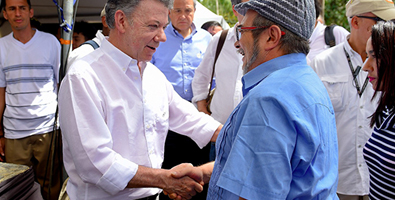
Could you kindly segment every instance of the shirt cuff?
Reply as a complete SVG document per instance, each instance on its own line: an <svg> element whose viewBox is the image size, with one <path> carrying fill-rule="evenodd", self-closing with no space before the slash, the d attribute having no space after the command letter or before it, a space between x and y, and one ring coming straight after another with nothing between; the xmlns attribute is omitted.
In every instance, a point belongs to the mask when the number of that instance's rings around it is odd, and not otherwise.
<svg viewBox="0 0 395 200"><path fill-rule="evenodd" d="M138 165L126 159L119 155L117 155L112 165L111 166L104 174L100 179L97 184L98 186L107 192L113 195L114 195L123 190L124 190L129 182L134 176L137 172L138 168Z"/></svg>

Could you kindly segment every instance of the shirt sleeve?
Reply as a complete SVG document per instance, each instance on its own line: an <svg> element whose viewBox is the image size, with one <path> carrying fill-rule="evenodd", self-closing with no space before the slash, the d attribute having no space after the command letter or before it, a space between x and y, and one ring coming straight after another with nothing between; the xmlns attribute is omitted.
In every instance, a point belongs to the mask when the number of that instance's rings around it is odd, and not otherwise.
<svg viewBox="0 0 395 200"><path fill-rule="evenodd" d="M65 165L75 165L69 168L74 168L79 177L85 182L94 184L110 194L115 194L124 189L136 173L138 168L138 165L124 158L113 150L112 134L107 126L104 118L105 112L103 105L102 96L99 91L99 87L93 79L91 73L86 73L87 70L81 70L81 73L68 73L61 85L59 96L59 112L63 138ZM79 64L79 68L87 67ZM83 63L77 61L75 64Z"/></svg>
<svg viewBox="0 0 395 200"><path fill-rule="evenodd" d="M206 99L208 92L208 90L211 79L213 68L214 60L215 58L216 48L218 44L219 39L218 35L215 35L209 44L207 48L203 58L201 62L195 71L194 77L192 83L192 87L193 95L192 102L195 103L198 101Z"/></svg>

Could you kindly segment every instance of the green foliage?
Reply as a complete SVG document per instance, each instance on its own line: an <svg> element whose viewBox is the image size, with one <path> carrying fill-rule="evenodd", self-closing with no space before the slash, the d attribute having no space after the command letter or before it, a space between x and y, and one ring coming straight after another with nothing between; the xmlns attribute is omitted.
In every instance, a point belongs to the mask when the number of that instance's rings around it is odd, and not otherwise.
<svg viewBox="0 0 395 200"><path fill-rule="evenodd" d="M325 0L325 14L324 18L327 25L336 24L342 26L348 30L350 30L348 20L347 20L345 7L347 2L349 1L345 0Z"/></svg>
<svg viewBox="0 0 395 200"><path fill-rule="evenodd" d="M232 11L232 5L230 0L218 0L218 7L219 15L223 16L226 21L229 25L231 27L237 22L237 18L234 15ZM213 12L217 14L216 0L199 0L200 3Z"/></svg>

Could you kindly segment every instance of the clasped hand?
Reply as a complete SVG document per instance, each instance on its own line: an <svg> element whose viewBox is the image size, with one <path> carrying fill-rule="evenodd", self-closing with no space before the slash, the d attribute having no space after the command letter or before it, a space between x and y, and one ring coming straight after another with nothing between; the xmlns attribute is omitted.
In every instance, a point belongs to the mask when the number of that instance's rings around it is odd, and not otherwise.
<svg viewBox="0 0 395 200"><path fill-rule="evenodd" d="M202 192L204 183L203 180L203 172L199 168L193 167L193 165L189 163L185 163L178 165L170 169L172 177L178 180L182 180L180 182L185 185L180 189L168 188L164 188L163 190L164 194L169 196L169 198L174 199L181 200L188 199L192 198L192 196L196 195L196 192Z"/></svg>

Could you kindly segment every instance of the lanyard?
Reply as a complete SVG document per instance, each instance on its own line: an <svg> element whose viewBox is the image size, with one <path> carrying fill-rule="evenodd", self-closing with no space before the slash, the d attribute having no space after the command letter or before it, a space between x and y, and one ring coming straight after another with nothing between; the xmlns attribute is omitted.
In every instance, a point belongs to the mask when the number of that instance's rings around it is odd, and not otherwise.
<svg viewBox="0 0 395 200"><path fill-rule="evenodd" d="M346 48L343 48L348 61L349 66L352 74L353 75L353 79L359 96L361 97L361 96L365 89L368 83L368 78L367 76L363 85L362 90L360 88L357 78L358 74L360 71L361 67L359 66L356 67L358 68L354 70L351 60L349 55L345 49Z"/></svg>

